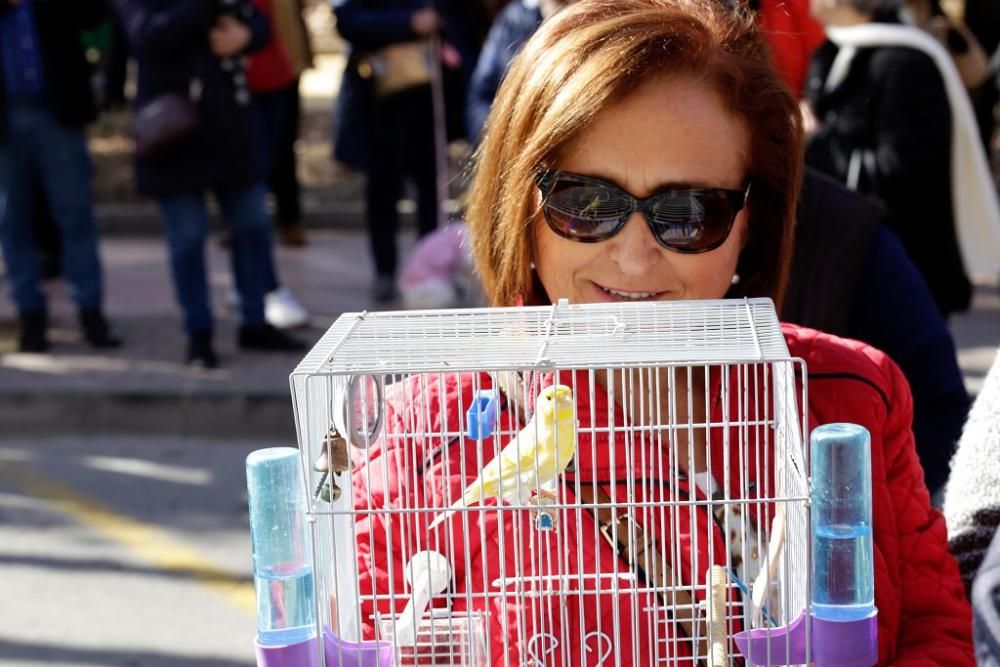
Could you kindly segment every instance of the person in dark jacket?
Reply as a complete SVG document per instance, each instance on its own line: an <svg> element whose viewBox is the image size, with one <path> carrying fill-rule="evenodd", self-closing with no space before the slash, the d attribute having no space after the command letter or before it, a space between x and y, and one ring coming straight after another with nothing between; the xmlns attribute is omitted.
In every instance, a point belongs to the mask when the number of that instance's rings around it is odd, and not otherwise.
<svg viewBox="0 0 1000 667"><path fill-rule="evenodd" d="M267 323L264 314L265 267L273 250L266 208L266 163L258 138L261 131L247 85L242 56L265 45L270 36L268 24L246 0L114 0L139 66L136 106L140 108L167 93L183 94L196 101L201 131L163 156L137 158L136 181L140 192L157 198L163 215L176 294L184 313L184 325L189 338L187 361L193 365L212 368L219 363L213 344L213 327L204 257L204 246L208 230L205 193L213 190L231 234L232 267L240 300L239 346L244 349L273 350L299 350L303 344Z"/></svg>
<svg viewBox="0 0 1000 667"><path fill-rule="evenodd" d="M913 48L897 47L859 48L850 60L843 56L835 70L833 66L841 50L830 40L816 50L806 85L806 96L818 125L808 144L806 163L860 191L877 197L886 205L888 226L896 233L926 281L943 316L969 309L972 291L959 250L953 212L951 172L951 112L942 77L930 57ZM838 0L817 4L817 17L827 25L844 26L862 23L895 23L899 0Z"/></svg>
<svg viewBox="0 0 1000 667"><path fill-rule="evenodd" d="M932 497L942 490L948 478L950 460L968 414L970 401L957 360L954 342L926 284L894 233L883 223L884 209L877 201L852 191L816 170L806 169L796 220L795 247L787 291L781 309L781 319L865 342L887 353L900 366L910 385L914 401L913 432L926 483Z"/></svg>
<svg viewBox="0 0 1000 667"><path fill-rule="evenodd" d="M527 40L533 34L544 18L539 0L514 0L501 10L491 27L481 50L470 81L466 113L469 138L472 143L477 143L483 129L502 79L511 61Z"/></svg>
<svg viewBox="0 0 1000 667"><path fill-rule="evenodd" d="M104 318L102 272L98 251L97 227L92 214L91 165L83 129L96 115L90 84L90 71L80 39L80 31L98 25L106 13L102 0L0 0L0 239L20 322L19 349L24 352L45 352L48 348L46 299L39 288L40 270L35 241L33 206L39 184L49 210L62 232L64 271L71 284L85 339L96 348L116 347L122 342Z"/></svg>
<svg viewBox="0 0 1000 667"><path fill-rule="evenodd" d="M300 184L298 180L294 144L299 138L301 106L299 90L300 78L305 71L313 66L313 54L308 31L302 16L302 0L255 0L255 6L271 18L274 37L270 44L252 57L248 66L248 74L250 85L267 131L270 157L269 187L274 196L276 227L282 244L292 247L301 247L306 243L302 222Z"/></svg>
<svg viewBox="0 0 1000 667"><path fill-rule="evenodd" d="M449 0L430 2L423 0L336 0L334 8L339 34L352 45L336 108L337 123L334 157L341 162L367 171L366 202L369 237L376 273L374 296L377 302L393 300L396 292L398 214L396 206L406 176L412 179L417 191L417 226L419 235L425 235L437 228L439 215L432 94L429 82L417 83L387 92L377 92L378 66L374 64L386 47L416 43L436 35L442 37L442 73L446 82L461 84L467 58L460 14L452 8Z"/></svg>

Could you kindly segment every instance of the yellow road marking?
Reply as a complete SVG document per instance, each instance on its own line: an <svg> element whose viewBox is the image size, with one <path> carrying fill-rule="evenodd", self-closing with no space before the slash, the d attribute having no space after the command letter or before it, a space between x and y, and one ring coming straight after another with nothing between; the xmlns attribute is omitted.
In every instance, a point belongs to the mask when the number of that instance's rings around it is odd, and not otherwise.
<svg viewBox="0 0 1000 667"><path fill-rule="evenodd" d="M130 518L87 496L60 481L44 476L25 466L7 462L0 462L0 480L28 495L43 501L51 507L110 540L123 546L160 570L182 574L205 585L240 610L251 615L256 614L255 595L253 585L213 564L163 531Z"/></svg>

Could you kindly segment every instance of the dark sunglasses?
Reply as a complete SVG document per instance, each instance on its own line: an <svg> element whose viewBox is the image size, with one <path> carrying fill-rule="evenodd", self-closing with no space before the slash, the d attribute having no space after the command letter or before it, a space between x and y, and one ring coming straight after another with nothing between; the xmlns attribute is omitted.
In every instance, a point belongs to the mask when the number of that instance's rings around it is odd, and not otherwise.
<svg viewBox="0 0 1000 667"><path fill-rule="evenodd" d="M535 177L542 196L542 210L549 227L557 234L568 239L588 243L602 242L618 234L634 212L642 211L653 235L663 247L682 253L701 253L713 250L721 245L731 232L736 216L744 206L749 192L749 182L743 190L712 188L672 188L662 190L644 199L637 198L613 184L596 178L553 170L542 170Z"/></svg>

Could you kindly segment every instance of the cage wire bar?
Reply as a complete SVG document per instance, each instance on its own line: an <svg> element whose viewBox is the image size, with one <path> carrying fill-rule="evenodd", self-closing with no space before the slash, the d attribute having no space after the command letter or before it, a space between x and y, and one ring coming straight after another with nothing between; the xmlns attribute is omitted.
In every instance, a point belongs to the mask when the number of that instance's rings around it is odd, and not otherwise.
<svg viewBox="0 0 1000 667"><path fill-rule="evenodd" d="M296 428L310 500L308 511L314 550L317 627L343 642L333 655L318 648L320 664L469 665L748 665L729 640L738 631L787 625L809 606L810 553L805 368L788 351L770 299L741 300L571 305L563 301L550 307L343 314L290 375ZM572 390L575 449L573 461L563 473L525 494L522 485L542 478L539 450L515 465L513 481L500 481L500 496L462 503L433 530L429 525L518 433L545 441L544 418L533 418L545 388L559 383ZM467 410L492 396L500 406L493 425L470 438ZM350 656L357 645L380 650L381 662L360 662ZM330 472L314 469L323 454ZM559 428L550 443L559 449Z"/></svg>

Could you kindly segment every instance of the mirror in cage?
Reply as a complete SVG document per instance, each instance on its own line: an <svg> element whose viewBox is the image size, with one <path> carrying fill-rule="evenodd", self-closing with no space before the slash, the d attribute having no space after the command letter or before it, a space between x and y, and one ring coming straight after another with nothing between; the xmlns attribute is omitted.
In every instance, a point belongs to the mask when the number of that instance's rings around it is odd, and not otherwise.
<svg viewBox="0 0 1000 667"><path fill-rule="evenodd" d="M335 387L331 409L336 430L355 448L367 449L379 436L383 421L383 387L379 377L372 375L356 375L350 377L346 382Z"/></svg>

